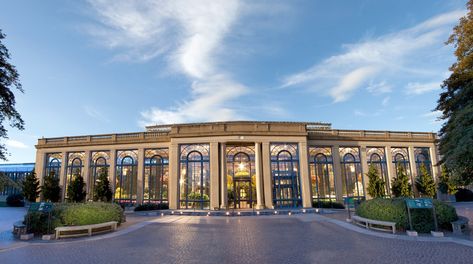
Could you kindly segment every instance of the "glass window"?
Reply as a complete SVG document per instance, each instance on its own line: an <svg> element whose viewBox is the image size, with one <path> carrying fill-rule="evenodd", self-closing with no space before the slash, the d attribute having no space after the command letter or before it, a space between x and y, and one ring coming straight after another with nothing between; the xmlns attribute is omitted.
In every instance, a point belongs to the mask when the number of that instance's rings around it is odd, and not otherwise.
<svg viewBox="0 0 473 264"><path fill-rule="evenodd" d="M109 167L109 160L110 156L108 151L97 151L91 153L91 157L89 173L89 184L88 182L89 190L89 196L92 198L94 195L94 189L97 183L97 180L100 174L100 173L105 172L108 176L110 182Z"/></svg>
<svg viewBox="0 0 473 264"><path fill-rule="evenodd" d="M68 153L67 161L66 176L63 189L65 193L65 198L67 198L67 190L70 183L73 178L73 177L78 175L82 176L82 172L84 157L85 156L84 152L70 152L72 153Z"/></svg>
<svg viewBox="0 0 473 264"><path fill-rule="evenodd" d="M209 157L210 149L209 144L189 144L189 145L180 145L180 177L179 181L180 185L180 193L179 197L180 203L180 208L210 209L209 199L210 201L210 166Z"/></svg>
<svg viewBox="0 0 473 264"><path fill-rule="evenodd" d="M169 165L168 156L168 149L149 149L145 150L144 181L143 187L144 201L149 203L156 202L162 203L163 202L168 203L168 184L169 180L168 163Z"/></svg>
<svg viewBox="0 0 473 264"><path fill-rule="evenodd" d="M414 152L416 165L417 174L419 177L421 173L420 171L421 165L424 164L429 174L432 176L431 163L429 151L431 150L427 147L417 147L419 148L414 148Z"/></svg>
<svg viewBox="0 0 473 264"><path fill-rule="evenodd" d="M388 173L387 168L386 157L384 148L380 147L368 147L367 149L367 153L368 165L373 166L375 167L377 171L379 176L385 181L385 195L390 195L390 182Z"/></svg>
<svg viewBox="0 0 473 264"><path fill-rule="evenodd" d="M114 196L116 201L120 203L128 205L132 205L136 203L137 179L137 150L125 150L123 151L117 151L116 172L115 192Z"/></svg>
<svg viewBox="0 0 473 264"><path fill-rule="evenodd" d="M393 147L392 150L393 164L395 165L396 175L396 177L399 170L400 166L408 176L412 185L413 181L412 176L410 169L410 164L408 152L408 148L397 147Z"/></svg>
<svg viewBox="0 0 473 264"><path fill-rule="evenodd" d="M287 144L281 143L275 143L270 145L271 159L271 169L273 184L273 202L276 208L293 207L301 206L302 202L300 191L299 176L298 144L291 143Z"/></svg>
<svg viewBox="0 0 473 264"><path fill-rule="evenodd" d="M255 155L254 146L230 146L226 148L227 162L227 191L229 207L237 209L252 208L256 203L256 182L255 159Z"/></svg>
<svg viewBox="0 0 473 264"><path fill-rule="evenodd" d="M46 158L45 175L49 175L52 174L56 177L60 178L61 175L60 175L62 159L62 153L48 153L47 155L46 153Z"/></svg>
<svg viewBox="0 0 473 264"><path fill-rule="evenodd" d="M332 151L330 147L309 147L310 160L309 161L311 179L311 183L313 196L313 201L332 201L336 200L336 196L334 179L333 166Z"/></svg>
<svg viewBox="0 0 473 264"><path fill-rule="evenodd" d="M355 200L360 201L365 199L364 188L364 180L361 169L360 156L359 147L341 147L340 150L342 175L343 179L342 178L343 193L344 197L353 197Z"/></svg>

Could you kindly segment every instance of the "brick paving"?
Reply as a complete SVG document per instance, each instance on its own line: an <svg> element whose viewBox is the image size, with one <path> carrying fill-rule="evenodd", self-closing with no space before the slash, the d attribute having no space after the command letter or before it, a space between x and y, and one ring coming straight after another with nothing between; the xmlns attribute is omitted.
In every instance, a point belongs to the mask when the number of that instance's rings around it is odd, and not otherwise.
<svg viewBox="0 0 473 264"><path fill-rule="evenodd" d="M270 216L248 217L207 217L185 216L166 216L155 218L156 222L120 236L95 240L36 244L0 252L0 264L15 263L181 263L470 263L473 258L473 248L452 243L408 241L369 236L345 229L314 216Z"/></svg>

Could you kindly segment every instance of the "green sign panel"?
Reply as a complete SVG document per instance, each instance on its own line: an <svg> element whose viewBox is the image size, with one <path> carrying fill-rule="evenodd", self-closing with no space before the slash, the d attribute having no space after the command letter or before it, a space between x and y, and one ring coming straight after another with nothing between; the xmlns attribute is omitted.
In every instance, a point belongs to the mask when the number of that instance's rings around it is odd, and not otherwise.
<svg viewBox="0 0 473 264"><path fill-rule="evenodd" d="M47 213L51 212L53 208L53 204L49 202L42 202L38 203L32 203L29 208L29 212L42 212Z"/></svg>
<svg viewBox="0 0 473 264"><path fill-rule="evenodd" d="M409 209L429 209L433 208L433 204L432 199L428 198L419 198L417 199L406 199L406 204Z"/></svg>

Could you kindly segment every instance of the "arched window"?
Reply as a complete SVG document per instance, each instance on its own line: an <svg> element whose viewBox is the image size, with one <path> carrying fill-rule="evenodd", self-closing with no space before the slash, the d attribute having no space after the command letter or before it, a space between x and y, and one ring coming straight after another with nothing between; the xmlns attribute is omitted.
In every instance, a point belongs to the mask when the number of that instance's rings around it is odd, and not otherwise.
<svg viewBox="0 0 473 264"><path fill-rule="evenodd" d="M163 203L168 203L168 183L169 179L168 168L169 161L168 160L168 149L149 149L145 151L145 168L143 190L144 197L144 201L149 203L156 202Z"/></svg>
<svg viewBox="0 0 473 264"><path fill-rule="evenodd" d="M231 146L226 149L227 161L227 192L229 207L237 209L253 208L257 201L256 198L256 185L255 156L254 146Z"/></svg>
<svg viewBox="0 0 473 264"><path fill-rule="evenodd" d="M336 194L335 190L333 168L332 151L330 147L309 147L310 158L309 163L310 168L311 182L313 197L313 201L326 201L330 202L336 199Z"/></svg>
<svg viewBox="0 0 473 264"><path fill-rule="evenodd" d="M390 181L389 176L387 170L387 166L385 152L383 148L369 147L371 148L367 148L367 152L368 164L375 167L377 171L379 176L384 180L385 184L385 195L390 195Z"/></svg>
<svg viewBox="0 0 473 264"><path fill-rule="evenodd" d="M413 183L412 174L411 174L409 157L407 148L392 148L392 153L393 161L392 161L395 166L396 171L396 175L397 177L400 169L404 171L408 176L410 180L410 183Z"/></svg>
<svg viewBox="0 0 473 264"><path fill-rule="evenodd" d="M181 145L180 165L180 207L186 209L190 208L205 209L210 209L210 193L209 152L210 152L208 144L192 144L190 145Z"/></svg>
<svg viewBox="0 0 473 264"><path fill-rule="evenodd" d="M293 207L301 206L302 202L300 191L299 176L299 169L298 148L298 144L286 144L276 143L270 145L271 157L271 167L273 183L273 202L276 208Z"/></svg>
<svg viewBox="0 0 473 264"><path fill-rule="evenodd" d="M414 148L414 152L416 165L417 175L421 175L421 173L420 169L422 164L426 167L428 173L432 176L431 164L429 152L430 149L427 147L420 147L418 148Z"/></svg>
<svg viewBox="0 0 473 264"><path fill-rule="evenodd" d="M48 175L53 174L55 177L60 178L61 174L60 176L61 167L62 155L61 153L48 153L47 155L46 153L46 158L45 175Z"/></svg>
<svg viewBox="0 0 473 264"><path fill-rule="evenodd" d="M354 200L360 201L365 199L364 188L364 179L361 171L359 149L358 147L344 147L340 149L340 155L342 158L341 162L342 172L342 180L343 192L345 198L353 197Z"/></svg>
<svg viewBox="0 0 473 264"><path fill-rule="evenodd" d="M71 153L68 153L68 161L66 171L66 176L63 189L66 199L67 197L67 190L69 185L73 178L74 177L78 176L82 176L82 172L84 156L85 156L84 152L75 152Z"/></svg>
<svg viewBox="0 0 473 264"><path fill-rule="evenodd" d="M137 182L137 150L128 150L126 151L117 151L117 161L115 191L115 200L120 203L128 205L132 205L136 202Z"/></svg>
<svg viewBox="0 0 473 264"><path fill-rule="evenodd" d="M91 159L89 173L89 184L88 182L89 189L89 193L90 197L94 197L94 190L97 183L97 181L101 173L105 173L108 177L109 170L109 152L107 151L99 151L95 152L91 152ZM110 176L109 178L110 181Z"/></svg>

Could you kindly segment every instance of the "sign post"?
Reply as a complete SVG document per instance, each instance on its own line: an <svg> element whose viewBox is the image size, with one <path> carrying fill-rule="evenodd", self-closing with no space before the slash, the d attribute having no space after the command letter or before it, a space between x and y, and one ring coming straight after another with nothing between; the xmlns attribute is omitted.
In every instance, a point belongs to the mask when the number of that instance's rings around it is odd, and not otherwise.
<svg viewBox="0 0 473 264"><path fill-rule="evenodd" d="M406 199L406 204L407 208L410 227L410 230L413 230L411 214L410 210L413 209L432 209L433 219L434 219L435 231L438 231L438 224L434 205L432 199L428 198L418 198L416 199Z"/></svg>
<svg viewBox="0 0 473 264"><path fill-rule="evenodd" d="M47 214L48 216L48 233L50 233L51 223L51 215L53 208L53 204L49 202L40 202L36 203L31 203L31 204L28 210L28 213L37 212L43 214ZM27 226L29 226L30 222L30 219L28 218Z"/></svg>

